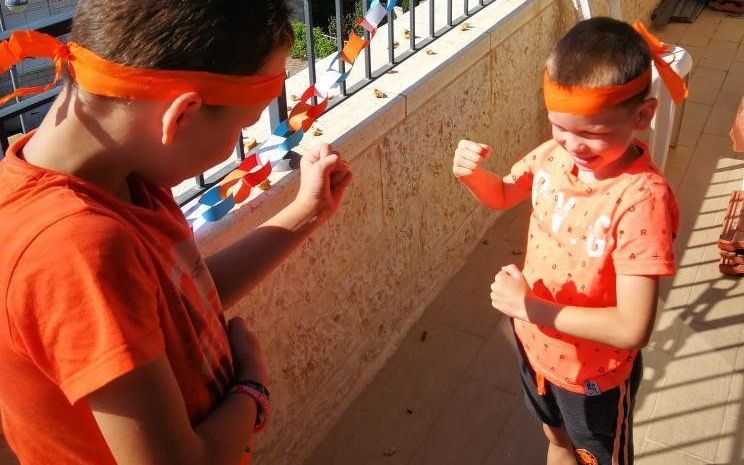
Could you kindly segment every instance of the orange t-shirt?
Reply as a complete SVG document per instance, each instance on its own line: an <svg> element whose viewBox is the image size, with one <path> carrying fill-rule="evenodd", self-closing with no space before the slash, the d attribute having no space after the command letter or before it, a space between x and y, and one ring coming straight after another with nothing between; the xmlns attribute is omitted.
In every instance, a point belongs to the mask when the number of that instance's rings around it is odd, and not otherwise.
<svg viewBox="0 0 744 465"><path fill-rule="evenodd" d="M29 135L10 148L0 165L0 294L0 409L7 440L23 464L115 464L85 399L93 391L165 353L178 381L192 424L198 424L219 403L233 375L230 348L221 307L213 281L197 249L190 229L169 191L134 179L129 183L134 203L127 203L95 185L78 178L29 165L18 156Z"/></svg>
<svg viewBox="0 0 744 465"><path fill-rule="evenodd" d="M646 145L636 142L642 153L621 175L588 185L579 180L572 157L552 139L542 145L515 164L505 182L520 184L532 191L533 212L531 216L524 274L536 296L561 304L588 307L610 307L616 305L616 275L674 275L673 243L678 225L678 207L674 196L667 182L652 163ZM637 352L578 338L523 321L515 321L515 331L535 372L554 384L570 391L590 395L606 391L619 385L629 376Z"/></svg>

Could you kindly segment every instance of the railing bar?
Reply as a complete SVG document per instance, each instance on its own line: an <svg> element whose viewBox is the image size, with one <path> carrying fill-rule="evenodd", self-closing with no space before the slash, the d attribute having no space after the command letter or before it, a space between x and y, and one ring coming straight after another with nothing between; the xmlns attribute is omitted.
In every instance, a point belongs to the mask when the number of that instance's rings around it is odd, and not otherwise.
<svg viewBox="0 0 744 465"><path fill-rule="evenodd" d="M393 13L392 11L387 14L388 36L388 60L391 65L395 62L394 46Z"/></svg>
<svg viewBox="0 0 744 465"><path fill-rule="evenodd" d="M435 6L434 1L436 0L428 0L429 2L429 37L434 39L435 35Z"/></svg>
<svg viewBox="0 0 744 465"><path fill-rule="evenodd" d="M469 9L468 0L463 0L463 12L465 17L469 16Z"/></svg>
<svg viewBox="0 0 744 465"><path fill-rule="evenodd" d="M450 28L454 26L452 15L452 0L447 0L447 24Z"/></svg>
<svg viewBox="0 0 744 465"><path fill-rule="evenodd" d="M278 124L287 119L288 115L286 92L286 79L282 87L282 93L269 104L269 122L270 128L276 128Z"/></svg>
<svg viewBox="0 0 744 465"><path fill-rule="evenodd" d="M415 18L416 0L409 0L409 8L410 30L409 29L410 37L410 50L416 50L416 45L415 22Z"/></svg>
<svg viewBox="0 0 744 465"><path fill-rule="evenodd" d="M245 158L246 153L245 155L244 139L243 134L241 129L235 148L236 157L238 161L243 161Z"/></svg>
<svg viewBox="0 0 744 465"><path fill-rule="evenodd" d="M309 79L310 85L314 85L316 82L316 74L314 50L313 29L312 0L304 0L304 12L307 52ZM317 105L317 96L313 95L312 100L313 105Z"/></svg>
<svg viewBox="0 0 744 465"><path fill-rule="evenodd" d="M371 48L370 35L368 30L362 27L363 31L363 37L368 43L364 50L365 76L366 79L371 79L372 74L371 67ZM362 3L363 10L363 14L365 17L368 10L367 0L360 0Z"/></svg>
<svg viewBox="0 0 744 465"><path fill-rule="evenodd" d="M194 180L199 188L203 188L206 187L204 175L204 173L202 173L194 178Z"/></svg>
<svg viewBox="0 0 744 465"><path fill-rule="evenodd" d="M337 42L338 52L341 53L344 46L344 36L345 30L343 7L341 0L335 0L336 16ZM346 83L344 79L340 84L340 90L341 96L346 96ZM345 69L345 64L344 60L340 59L338 60L339 66L339 72L344 75Z"/></svg>

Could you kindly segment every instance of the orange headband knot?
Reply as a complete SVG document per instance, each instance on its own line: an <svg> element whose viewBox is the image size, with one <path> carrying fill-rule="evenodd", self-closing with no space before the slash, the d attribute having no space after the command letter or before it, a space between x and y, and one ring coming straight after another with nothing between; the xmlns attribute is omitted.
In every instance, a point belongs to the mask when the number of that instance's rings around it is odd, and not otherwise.
<svg viewBox="0 0 744 465"><path fill-rule="evenodd" d="M650 67L646 72L625 84L612 86L589 87L573 86L563 86L551 79L546 70L544 74L544 95L547 108L552 111L577 115L589 115L597 113L623 102L641 93L651 84L652 76ZM688 91L685 82L671 67L664 59L661 54L669 51L670 47L664 44L646 29L642 23L636 22L634 28L647 44L649 48L658 73L669 92L674 102L678 104L686 98Z"/></svg>
<svg viewBox="0 0 744 465"><path fill-rule="evenodd" d="M91 94L115 98L135 100L171 100L186 92L195 92L200 95L204 104L226 106L264 105L281 94L284 79L284 75L268 76L261 75L243 76L220 74L198 71L173 71L130 67L104 59L88 49L73 42L67 45L55 38L35 31L15 31L8 40L0 42L0 72L4 72L17 63L27 58L51 59L55 64L55 76L52 82L44 86L21 88L0 99L0 105L16 97L43 92L52 88L59 82L65 67L77 85Z"/></svg>

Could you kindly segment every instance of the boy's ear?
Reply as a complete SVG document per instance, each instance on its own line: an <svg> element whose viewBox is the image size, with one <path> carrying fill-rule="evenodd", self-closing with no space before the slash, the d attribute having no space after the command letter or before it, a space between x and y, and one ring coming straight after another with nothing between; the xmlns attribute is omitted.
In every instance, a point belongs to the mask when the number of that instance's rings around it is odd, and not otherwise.
<svg viewBox="0 0 744 465"><path fill-rule="evenodd" d="M202 106L202 100L200 95L195 92L188 92L179 96L170 103L163 114L162 121L162 144L167 145L171 144L179 131Z"/></svg>
<svg viewBox="0 0 744 465"><path fill-rule="evenodd" d="M635 116L634 129L640 131L644 131L649 128L658 106L658 102L656 98L648 98L641 103L636 112Z"/></svg>

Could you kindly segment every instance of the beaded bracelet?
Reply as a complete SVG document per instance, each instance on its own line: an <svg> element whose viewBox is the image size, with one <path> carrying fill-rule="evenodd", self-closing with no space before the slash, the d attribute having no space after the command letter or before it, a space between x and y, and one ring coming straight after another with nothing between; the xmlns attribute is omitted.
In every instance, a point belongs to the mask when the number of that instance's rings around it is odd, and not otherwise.
<svg viewBox="0 0 744 465"><path fill-rule="evenodd" d="M240 381L231 388L230 394L235 394L237 393L250 396L257 404L257 412L256 423L254 428L254 432L259 432L263 430L267 424L271 409L270 399L270 395L267 389L259 383L252 381Z"/></svg>

